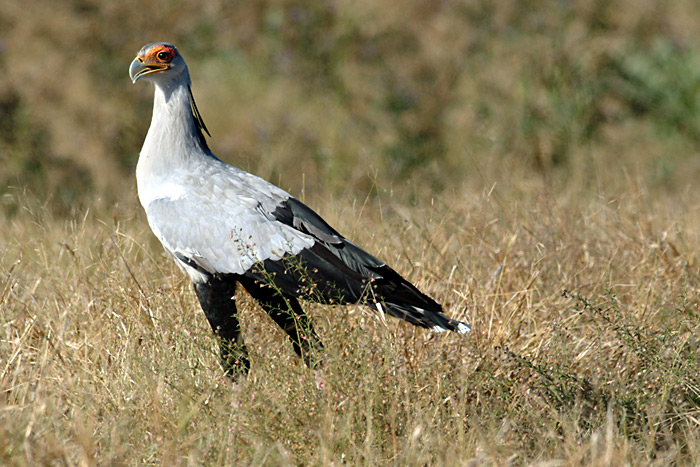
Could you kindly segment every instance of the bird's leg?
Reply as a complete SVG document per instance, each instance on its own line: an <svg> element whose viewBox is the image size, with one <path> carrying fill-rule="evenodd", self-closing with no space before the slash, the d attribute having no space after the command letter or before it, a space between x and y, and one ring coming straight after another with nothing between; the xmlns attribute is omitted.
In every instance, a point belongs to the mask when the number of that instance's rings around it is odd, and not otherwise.
<svg viewBox="0 0 700 467"><path fill-rule="evenodd" d="M317 355L322 349L322 344L314 329L310 319L304 311L296 298L284 294L280 291L271 286L260 283L252 279L245 277L240 279L241 283L248 292L286 333L291 341L295 352L304 359L305 364L312 369L320 367L321 362ZM311 358L315 354L317 358Z"/></svg>
<svg viewBox="0 0 700 467"><path fill-rule="evenodd" d="M219 341L221 362L226 374L232 378L247 374L250 368L250 364L245 346L242 339L240 325L238 320L235 299L236 281L230 277L211 277L207 282L194 283L194 287L201 306L211 327Z"/></svg>

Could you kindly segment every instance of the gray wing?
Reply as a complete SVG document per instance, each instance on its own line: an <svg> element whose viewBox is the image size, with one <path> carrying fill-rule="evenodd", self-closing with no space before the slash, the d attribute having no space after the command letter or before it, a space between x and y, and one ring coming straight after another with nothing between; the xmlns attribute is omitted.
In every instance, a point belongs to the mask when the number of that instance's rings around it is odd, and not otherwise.
<svg viewBox="0 0 700 467"><path fill-rule="evenodd" d="M249 180L228 177L208 179L208 184L187 183L198 188L184 191L173 197L162 196L151 201L145 208L150 227L166 249L178 260L178 264L197 282L203 280L207 274L243 274L257 262L268 260L276 261L288 254L296 254L305 248L310 248L315 242L312 236L274 219L264 205L274 205L287 196L285 192L265 182L270 187L261 184L262 180L256 178Z"/></svg>

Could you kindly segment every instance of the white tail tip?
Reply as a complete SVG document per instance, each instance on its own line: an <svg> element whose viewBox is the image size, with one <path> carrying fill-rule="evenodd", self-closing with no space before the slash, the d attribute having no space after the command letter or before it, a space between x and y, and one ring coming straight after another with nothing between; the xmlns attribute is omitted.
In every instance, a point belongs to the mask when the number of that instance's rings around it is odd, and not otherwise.
<svg viewBox="0 0 700 467"><path fill-rule="evenodd" d="M459 322L455 330L458 334L466 334L470 332L472 328L471 325ZM440 326L435 326L430 329L435 333L439 333L447 331L447 329Z"/></svg>

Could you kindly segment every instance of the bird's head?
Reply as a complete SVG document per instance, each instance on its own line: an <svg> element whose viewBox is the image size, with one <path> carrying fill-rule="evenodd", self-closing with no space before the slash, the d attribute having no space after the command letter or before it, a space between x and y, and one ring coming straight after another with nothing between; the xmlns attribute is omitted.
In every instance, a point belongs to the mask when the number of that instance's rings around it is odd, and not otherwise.
<svg viewBox="0 0 700 467"><path fill-rule="evenodd" d="M182 79L184 74L185 79L190 80L186 72L187 68L184 60L175 47L171 44L163 42L148 44L142 47L135 58L131 63L129 70L130 77L135 84L141 77L156 83Z"/></svg>

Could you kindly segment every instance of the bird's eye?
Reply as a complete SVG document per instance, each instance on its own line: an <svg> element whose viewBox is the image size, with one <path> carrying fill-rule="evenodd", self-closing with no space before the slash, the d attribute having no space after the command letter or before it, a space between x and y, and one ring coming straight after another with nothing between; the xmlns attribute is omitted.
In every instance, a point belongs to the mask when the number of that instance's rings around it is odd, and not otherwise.
<svg viewBox="0 0 700 467"><path fill-rule="evenodd" d="M161 51L156 54L157 58L161 61L169 61L171 58L171 54L167 51Z"/></svg>

